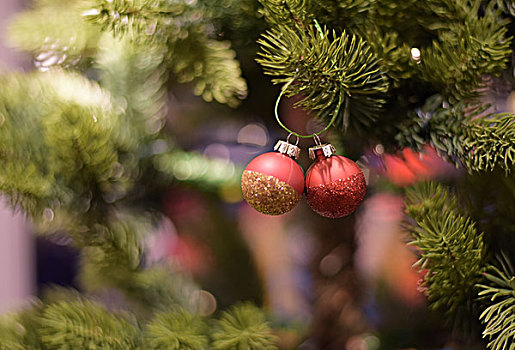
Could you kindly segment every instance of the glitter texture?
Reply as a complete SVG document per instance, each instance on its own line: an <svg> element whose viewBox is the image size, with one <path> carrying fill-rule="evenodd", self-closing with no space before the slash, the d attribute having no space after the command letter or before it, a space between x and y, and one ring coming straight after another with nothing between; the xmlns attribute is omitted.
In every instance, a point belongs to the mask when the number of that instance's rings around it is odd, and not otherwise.
<svg viewBox="0 0 515 350"><path fill-rule="evenodd" d="M273 176L266 175L253 171L245 170L242 175L241 184L244 199L255 209L260 212L269 215L278 215L283 214L291 210L300 200L302 195L289 185Z"/></svg>
<svg viewBox="0 0 515 350"><path fill-rule="evenodd" d="M324 185L313 186L307 188L307 200L310 207L316 212L322 216L330 218L337 218L349 215L356 210L363 200L366 193L366 186L365 177L361 171L344 179L340 179Z"/></svg>

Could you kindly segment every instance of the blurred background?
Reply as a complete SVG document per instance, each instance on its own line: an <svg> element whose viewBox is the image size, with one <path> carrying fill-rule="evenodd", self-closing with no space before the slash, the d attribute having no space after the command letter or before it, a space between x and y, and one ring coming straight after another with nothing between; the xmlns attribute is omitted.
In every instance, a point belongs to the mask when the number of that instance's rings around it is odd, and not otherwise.
<svg viewBox="0 0 515 350"><path fill-rule="evenodd" d="M240 300L252 300L270 310L277 328L282 329L281 340L283 348L316 349L324 348L356 350L399 349L416 347L422 349L453 349L454 336L444 331L440 318L427 310L424 292L419 285L423 273L410 267L416 259L416 251L406 246L402 226L402 201L399 188L427 178L459 177L460 173L440 158L429 146L422 154L406 149L396 154L386 154L383 145L377 145L364 154L358 153L350 146L336 145L339 152L359 162L366 175L369 187L365 200L356 213L345 218L334 220L318 217L303 201L290 213L276 217L265 216L251 209L242 199L239 184L241 173L247 163L259 154L271 151L277 139L285 139L285 132L279 128L271 113L279 90L273 87L254 61L254 50L242 46L238 53L249 88L249 96L238 109L208 104L192 94L190 87L174 83L170 88L170 104L164 128L174 135L174 142L189 153L177 153L171 164L176 179L165 193L157 193L148 200L166 214L148 240L150 261L170 260L185 274L194 278L202 287L203 312L209 315ZM0 312L14 311L42 293L46 287L53 284L82 288L77 280L78 253L65 240L32 236L34 230L22 215L2 206L0 210ZM285 123L299 133L318 131L321 126L308 115L292 108L293 100L283 99L280 112ZM0 59L3 70L30 70L35 68L29 57L9 49L3 35L0 44ZM13 14L29 5L28 1L4 0L0 3L0 23L2 34ZM506 94L496 99L501 109L515 111L515 97ZM299 162L305 171L311 163L304 150ZM158 139L152 147L157 154L166 144ZM301 140L299 146L305 150L312 145L312 140Z"/></svg>

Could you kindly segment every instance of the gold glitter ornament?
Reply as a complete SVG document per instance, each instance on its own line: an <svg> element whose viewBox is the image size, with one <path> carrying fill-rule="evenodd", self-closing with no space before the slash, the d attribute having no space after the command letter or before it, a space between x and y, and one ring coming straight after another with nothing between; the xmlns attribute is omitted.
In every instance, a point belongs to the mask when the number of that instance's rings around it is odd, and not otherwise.
<svg viewBox="0 0 515 350"><path fill-rule="evenodd" d="M252 160L247 166L242 175L241 184L244 199L255 209L260 212L269 215L278 215L283 214L291 210L301 200L304 189L304 175L302 169L291 157L297 157L300 150L296 146L283 141L279 141L275 148L277 152L270 152L262 154Z"/></svg>
<svg viewBox="0 0 515 350"><path fill-rule="evenodd" d="M244 170L242 177L242 190L244 199L255 209L260 212L269 215L279 215L292 210L302 197L302 195L285 182L279 180L273 176L265 175L252 171Z"/></svg>

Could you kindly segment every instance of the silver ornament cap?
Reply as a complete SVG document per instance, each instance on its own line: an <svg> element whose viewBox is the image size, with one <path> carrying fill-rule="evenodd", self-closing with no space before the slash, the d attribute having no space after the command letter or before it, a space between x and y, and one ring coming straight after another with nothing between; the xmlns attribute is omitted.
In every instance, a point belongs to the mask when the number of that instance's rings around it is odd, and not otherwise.
<svg viewBox="0 0 515 350"><path fill-rule="evenodd" d="M297 159L300 153L300 149L298 146L288 143L287 141L279 140L274 147L274 150L282 154L284 154L296 159Z"/></svg>
<svg viewBox="0 0 515 350"><path fill-rule="evenodd" d="M335 154L336 150L333 145L329 144L320 144L322 145L317 145L309 148L308 153L309 151L309 157L314 160L317 156L317 151L321 151L325 157L329 157Z"/></svg>

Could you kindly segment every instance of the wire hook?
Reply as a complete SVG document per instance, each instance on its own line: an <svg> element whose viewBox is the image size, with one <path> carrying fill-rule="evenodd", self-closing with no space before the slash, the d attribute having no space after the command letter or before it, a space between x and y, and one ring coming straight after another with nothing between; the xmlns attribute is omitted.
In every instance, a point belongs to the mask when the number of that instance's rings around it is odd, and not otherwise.
<svg viewBox="0 0 515 350"><path fill-rule="evenodd" d="M344 99L343 92L340 92L339 100L336 108L333 114L331 119L325 128L315 133L307 135L304 135L294 132L284 125L280 119L278 111L279 104L282 97L293 80L291 80L285 85L284 85L276 101L274 111L276 119L279 125L290 134L289 136L293 135L299 138L310 138L315 135L317 136L325 132L332 126L338 115L341 106Z"/></svg>

